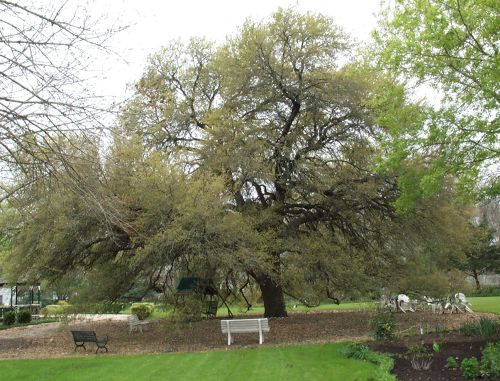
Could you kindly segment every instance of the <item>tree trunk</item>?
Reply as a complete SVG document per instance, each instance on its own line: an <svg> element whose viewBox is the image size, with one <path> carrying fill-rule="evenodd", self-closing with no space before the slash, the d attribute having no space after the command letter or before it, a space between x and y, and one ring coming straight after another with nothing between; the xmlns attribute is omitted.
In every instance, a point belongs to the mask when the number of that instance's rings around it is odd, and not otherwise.
<svg viewBox="0 0 500 381"><path fill-rule="evenodd" d="M259 285L261 291L265 309L264 314L265 317L287 317L287 313L285 304L284 299L284 294L281 286L275 282L269 277L264 275L254 277Z"/></svg>
<svg viewBox="0 0 500 381"><path fill-rule="evenodd" d="M481 290L481 286L480 284L478 275L476 270L473 270L473 277L475 281L476 286L476 290L478 291Z"/></svg>

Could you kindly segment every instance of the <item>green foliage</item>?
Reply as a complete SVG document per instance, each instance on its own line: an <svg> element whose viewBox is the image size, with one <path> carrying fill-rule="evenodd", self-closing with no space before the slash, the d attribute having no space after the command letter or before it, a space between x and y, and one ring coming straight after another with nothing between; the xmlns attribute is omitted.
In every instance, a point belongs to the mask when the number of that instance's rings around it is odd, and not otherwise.
<svg viewBox="0 0 500 381"><path fill-rule="evenodd" d="M439 353L441 351L442 347L442 345L441 344L437 342L433 342L432 347L432 351L433 349L434 353Z"/></svg>
<svg viewBox="0 0 500 381"><path fill-rule="evenodd" d="M375 373L375 377L368 379L375 381L396 381L396 377L390 373L394 366L394 360L389 356L381 353L370 351L367 356L367 360L377 365L377 369Z"/></svg>
<svg viewBox="0 0 500 381"><path fill-rule="evenodd" d="M352 358L360 360L367 360L369 356L370 350L368 346L366 344L362 343L352 343L345 347L342 353L348 358Z"/></svg>
<svg viewBox="0 0 500 381"><path fill-rule="evenodd" d="M483 285L479 290L475 290L472 292L473 296L500 296L500 288L496 286L491 286Z"/></svg>
<svg viewBox="0 0 500 381"><path fill-rule="evenodd" d="M450 369L456 369L460 366L459 365L456 358L452 356L450 356L446 359L445 368Z"/></svg>
<svg viewBox="0 0 500 381"><path fill-rule="evenodd" d="M136 314L140 320L144 320L150 316L153 313L154 309L154 304L152 303L133 303L131 307L131 312L132 314Z"/></svg>
<svg viewBox="0 0 500 381"><path fill-rule="evenodd" d="M18 311L16 317L17 323L23 324L30 323L32 319L32 316L30 311L25 309L21 309L23 310Z"/></svg>
<svg viewBox="0 0 500 381"><path fill-rule="evenodd" d="M188 295L178 300L174 310L170 316L171 320L176 323L180 323L198 321L202 319L203 307L203 302L201 298L197 295Z"/></svg>
<svg viewBox="0 0 500 381"><path fill-rule="evenodd" d="M62 304L48 305L43 308L42 307L41 313L46 316L59 315L64 315L72 313L74 309L72 305L65 303L67 304Z"/></svg>
<svg viewBox="0 0 500 381"><path fill-rule="evenodd" d="M381 66L409 82L414 80L429 85L444 96L436 110L428 110L424 121L417 130L411 126L395 136L389 157L405 168L407 158L415 158L419 154L427 157L426 170L414 178L414 187L405 187L402 197L402 203L415 198L416 193L427 194L443 188L446 172L459 177L463 188L469 191L477 189L477 178L482 175L482 183L491 197L498 193L499 177L481 173L483 169L498 159L499 126L498 121L498 49L496 45L499 38L498 17L498 5L493 0L432 0L428 1L414 0L398 0L389 4L384 11L375 35L378 60ZM411 179L405 174L401 181Z"/></svg>
<svg viewBox="0 0 500 381"><path fill-rule="evenodd" d="M363 360L368 361L377 365L377 369L376 376L373 380L380 381L394 381L397 379L389 373L394 366L394 362L392 358L386 355L377 352L371 351L367 345L363 343L351 343L344 348L342 352L343 355L348 358L352 358L358 360Z"/></svg>
<svg viewBox="0 0 500 381"><path fill-rule="evenodd" d="M479 362L478 362L477 358L473 357L469 357L471 358L464 358L460 366L460 370L463 377L467 379L471 379L476 378L480 376Z"/></svg>
<svg viewBox="0 0 500 381"><path fill-rule="evenodd" d="M3 314L3 324L6 325L11 325L15 323L16 319L16 315L15 311L8 311Z"/></svg>
<svg viewBox="0 0 500 381"><path fill-rule="evenodd" d="M470 242L465 251L466 260L458 264L458 267L474 278L476 282L476 289L480 289L479 276L485 273L496 273L500 272L500 245L495 243L494 234L494 230L489 228L484 221L479 225L470 227L472 232Z"/></svg>
<svg viewBox="0 0 500 381"><path fill-rule="evenodd" d="M423 343L410 346L406 354L406 356L410 358L410 361L413 369L418 370L428 370L433 361L434 354L440 352L441 348L440 344L434 342L432 346L432 350L427 348L425 344Z"/></svg>
<svg viewBox="0 0 500 381"><path fill-rule="evenodd" d="M476 336L481 337L486 339L495 336L499 331L499 326L497 321L485 317L481 317L479 321L475 322L474 321L470 322L466 322L460 329L461 332L468 336Z"/></svg>
<svg viewBox="0 0 500 381"><path fill-rule="evenodd" d="M394 316L393 312L386 310L378 310L374 315L370 323L373 335L376 340L381 340L388 341L394 339L395 335L395 325Z"/></svg>
<svg viewBox="0 0 500 381"><path fill-rule="evenodd" d="M482 351L481 362L481 372L482 376L489 378L495 379L496 378L500 379L500 341L495 343L488 343Z"/></svg>

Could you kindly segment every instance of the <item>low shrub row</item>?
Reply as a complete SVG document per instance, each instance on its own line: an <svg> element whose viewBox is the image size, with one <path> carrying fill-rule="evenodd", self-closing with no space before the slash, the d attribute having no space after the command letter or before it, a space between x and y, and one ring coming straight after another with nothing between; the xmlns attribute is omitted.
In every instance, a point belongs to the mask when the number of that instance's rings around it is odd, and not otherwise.
<svg viewBox="0 0 500 381"><path fill-rule="evenodd" d="M9 311L4 313L3 316L3 324L6 325L12 325L17 322L17 323L22 324L26 324L31 322L32 318L31 312L28 310L20 310L18 311Z"/></svg>
<svg viewBox="0 0 500 381"><path fill-rule="evenodd" d="M84 304L80 303L73 305L64 301L60 301L56 304L48 305L41 309L41 313L46 316L53 316L83 313L96 314L113 313L118 314L124 307L124 303L113 302L91 303L93 304L88 303Z"/></svg>

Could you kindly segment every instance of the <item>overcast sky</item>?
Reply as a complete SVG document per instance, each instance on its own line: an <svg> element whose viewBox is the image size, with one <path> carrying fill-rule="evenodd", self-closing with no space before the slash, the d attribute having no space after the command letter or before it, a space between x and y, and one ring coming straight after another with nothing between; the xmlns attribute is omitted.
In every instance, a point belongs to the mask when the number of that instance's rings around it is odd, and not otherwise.
<svg viewBox="0 0 500 381"><path fill-rule="evenodd" d="M321 13L330 17L349 34L360 41L369 41L371 31L375 26L376 15L380 6L379 0L254 0L247 1L233 0L178 0L174 1L164 0L93 0L86 7L96 16L103 15L107 22L111 21L119 25L129 25L128 29L118 34L112 41L112 49L120 54L123 60L109 60L102 64L103 78L97 85L97 92L104 95L111 95L121 98L125 93L126 85L135 82L140 76L146 63L148 55L157 51L173 39L187 39L194 36L203 36L216 41L223 41L226 36L234 32L247 18L260 19L266 18L279 7L293 6L302 11L311 11Z"/></svg>

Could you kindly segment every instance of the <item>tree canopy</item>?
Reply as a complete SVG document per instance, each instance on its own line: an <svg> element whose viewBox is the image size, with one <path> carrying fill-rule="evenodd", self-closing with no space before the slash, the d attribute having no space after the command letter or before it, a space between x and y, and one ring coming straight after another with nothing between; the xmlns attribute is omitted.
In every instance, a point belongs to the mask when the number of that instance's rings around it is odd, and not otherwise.
<svg viewBox="0 0 500 381"><path fill-rule="evenodd" d="M406 82L412 81L432 87L443 96L436 108L418 130L407 130L397 137L397 157L418 149L435 158L428 173L430 179L444 178L444 174L452 174L460 178L468 191L481 189L494 196L498 194L499 124L498 120L499 90L499 59L498 50L499 32L498 23L499 11L498 2L491 0L397 0L388 4L382 15L379 26L375 33L379 63L390 72L394 73Z"/></svg>
<svg viewBox="0 0 500 381"><path fill-rule="evenodd" d="M103 128L102 118L107 110L103 105L103 100L98 98L88 85L91 48L103 53L107 51L104 43L116 31L109 25L107 31L102 31L82 7L73 8L65 2L51 5L29 0L18 2L0 0L0 88L2 92L0 101L0 202L24 188L46 177L49 172L56 173L59 165L70 165L63 157L54 159L64 151L64 145L70 144L75 137L94 139Z"/></svg>

